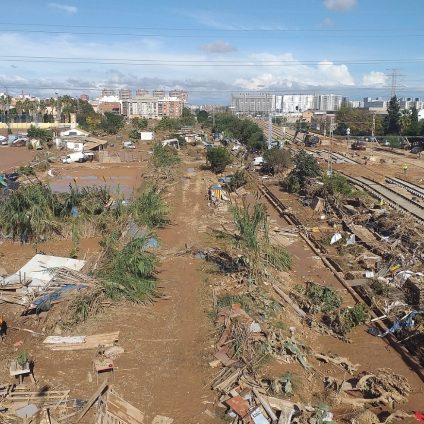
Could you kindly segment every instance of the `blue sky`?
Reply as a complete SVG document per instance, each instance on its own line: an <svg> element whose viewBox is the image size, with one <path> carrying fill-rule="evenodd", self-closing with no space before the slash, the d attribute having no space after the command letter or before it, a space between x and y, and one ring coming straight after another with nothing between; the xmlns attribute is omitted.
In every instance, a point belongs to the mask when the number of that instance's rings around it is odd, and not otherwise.
<svg viewBox="0 0 424 424"><path fill-rule="evenodd" d="M0 23L0 91L18 92L22 90L36 94L64 93L97 95L100 87L163 88L184 88L190 91L190 100L195 103L229 103L230 91L247 90L275 91L283 93L318 92L338 92L357 100L366 95L387 97L390 93L390 78L386 76L393 67L400 72L398 92L400 96L424 96L423 53L424 30L421 22L424 15L424 2L420 0L271 0L265 2L246 0L217 0L211 2L163 0L155 2L128 0L70 0L62 1L24 0L19 2L3 2Z"/></svg>

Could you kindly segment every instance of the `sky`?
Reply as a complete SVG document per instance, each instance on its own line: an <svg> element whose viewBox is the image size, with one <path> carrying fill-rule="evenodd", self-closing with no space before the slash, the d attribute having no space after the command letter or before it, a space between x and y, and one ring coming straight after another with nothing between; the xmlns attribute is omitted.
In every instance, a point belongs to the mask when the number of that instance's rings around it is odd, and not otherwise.
<svg viewBox="0 0 424 424"><path fill-rule="evenodd" d="M424 97L424 53L422 47L424 39L424 0L270 0L266 2L249 0L217 0L210 2L187 0L138 1L134 0L68 0L64 1L24 0L13 2L2 0L1 4L0 31L0 90L13 94L23 92L47 97L55 93L78 95L85 93L95 98L102 87L123 88L167 89L180 88L190 91L189 102L195 104L229 104L232 91L258 91L282 94L315 93L340 93L357 100L365 96L390 97L393 68L397 74L396 92L398 96Z"/></svg>

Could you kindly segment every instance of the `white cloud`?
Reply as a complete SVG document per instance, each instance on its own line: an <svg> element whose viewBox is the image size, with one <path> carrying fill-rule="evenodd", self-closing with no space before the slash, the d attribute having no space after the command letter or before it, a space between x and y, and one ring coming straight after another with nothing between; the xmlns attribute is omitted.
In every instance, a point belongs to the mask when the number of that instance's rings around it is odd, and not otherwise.
<svg viewBox="0 0 424 424"><path fill-rule="evenodd" d="M236 51L230 62L235 66L220 66L220 63L215 64L207 53L199 51L175 51L167 47L166 43L150 43L142 38L125 40L117 39L100 41L92 40L81 42L81 38L71 34L54 36L41 34L4 33L0 35L1 54L5 60L15 55L18 48L21 56L38 56L75 58L76 63L71 64L56 60L43 62L25 61L10 62L7 66L0 66L0 87L9 86L10 91L17 92L23 89L37 95L48 93L40 87L50 87L52 92L59 90L62 94L69 92L74 94L80 92L72 90L79 87L96 88L108 86L118 87L145 88L149 89L159 86L173 88L178 86L192 91L197 98L215 96L223 102L228 102L229 91L243 89L296 90L306 89L311 91L332 88L354 87L354 80L347 66L326 61L307 65L301 62L292 53L274 54L261 53L248 55ZM178 66L177 62L193 63L204 63L208 66ZM135 61L148 60L149 66L135 66ZM14 69L8 65L16 63L20 68Z"/></svg>
<svg viewBox="0 0 424 424"><path fill-rule="evenodd" d="M324 28L331 28L335 26L334 21L330 18L326 17L321 23L321 27Z"/></svg>
<svg viewBox="0 0 424 424"><path fill-rule="evenodd" d="M362 82L364 86L382 86L386 84L388 78L383 72L373 71L363 76Z"/></svg>
<svg viewBox="0 0 424 424"><path fill-rule="evenodd" d="M63 11L68 14L71 15L73 15L77 13L78 12L78 8L75 6L64 4L56 3L52 2L54 3L49 3L49 7L57 9Z"/></svg>
<svg viewBox="0 0 424 424"><path fill-rule="evenodd" d="M287 87L285 88L318 87L353 86L355 82L346 65L337 65L328 61L322 61L315 66L305 65L298 61L292 54L276 55L263 54L252 57L255 60L261 60L267 62L283 62L280 67L271 66L259 75L256 75L250 78L240 78L236 79L235 84L242 88L247 90L280 88Z"/></svg>
<svg viewBox="0 0 424 424"><path fill-rule="evenodd" d="M231 44L227 42L217 41L219 42L214 42L200 46L200 50L201 50L207 53L216 54L224 54L234 52L238 49L237 48Z"/></svg>
<svg viewBox="0 0 424 424"><path fill-rule="evenodd" d="M324 3L325 7L331 10L338 11L346 11L352 9L357 4L357 0L324 0Z"/></svg>

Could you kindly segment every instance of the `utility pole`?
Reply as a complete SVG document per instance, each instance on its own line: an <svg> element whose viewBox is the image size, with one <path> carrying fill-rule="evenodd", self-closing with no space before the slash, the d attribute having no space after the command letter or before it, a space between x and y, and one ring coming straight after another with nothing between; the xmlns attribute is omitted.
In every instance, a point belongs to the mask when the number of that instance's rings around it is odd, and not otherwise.
<svg viewBox="0 0 424 424"><path fill-rule="evenodd" d="M268 134L268 149L271 149L272 145L272 114L270 111L269 116Z"/></svg>
<svg viewBox="0 0 424 424"><path fill-rule="evenodd" d="M333 138L333 122L334 118L332 115L330 118L330 130L329 128L330 134L330 147L328 157L328 164L327 175L331 176L332 174L332 158Z"/></svg>
<svg viewBox="0 0 424 424"><path fill-rule="evenodd" d="M373 156L374 145L375 139L375 128L376 120L375 111L372 116L372 131L371 148L371 156Z"/></svg>
<svg viewBox="0 0 424 424"><path fill-rule="evenodd" d="M391 97L397 96L396 95L397 90L399 83L399 77L402 76L404 76L399 73L399 69L394 68L388 70L392 72L386 75L391 78Z"/></svg>

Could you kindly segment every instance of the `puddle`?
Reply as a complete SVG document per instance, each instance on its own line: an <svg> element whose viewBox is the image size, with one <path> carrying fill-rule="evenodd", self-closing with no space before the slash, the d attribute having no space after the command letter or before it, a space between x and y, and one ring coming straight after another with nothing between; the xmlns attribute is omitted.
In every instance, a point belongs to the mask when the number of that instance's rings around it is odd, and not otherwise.
<svg viewBox="0 0 424 424"><path fill-rule="evenodd" d="M78 177L66 175L50 180L49 185L54 192L63 193L70 191L70 184L74 185L74 179L78 188L87 187L107 187L112 195L122 195L126 200L131 199L133 194L133 187L130 182L131 178L130 176L111 176L107 178L89 175L90 176L78 176Z"/></svg>

